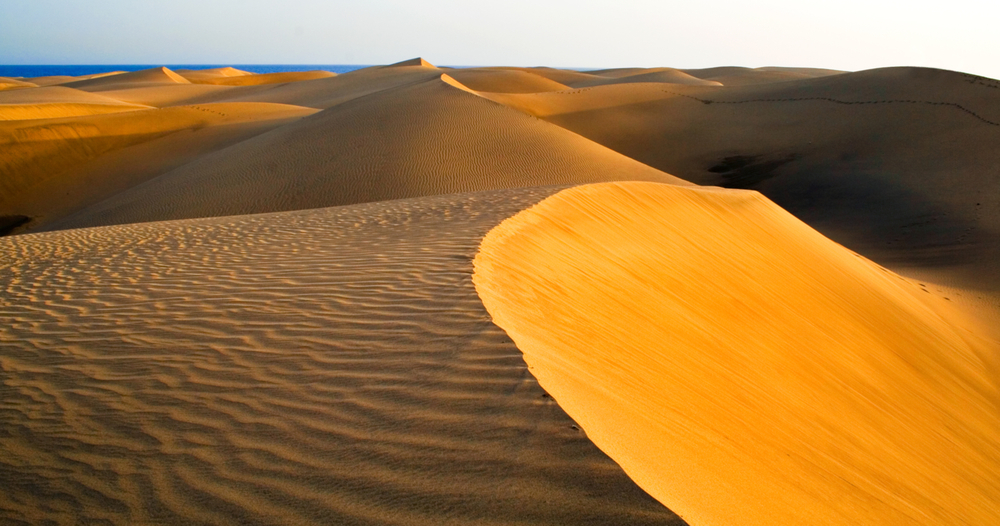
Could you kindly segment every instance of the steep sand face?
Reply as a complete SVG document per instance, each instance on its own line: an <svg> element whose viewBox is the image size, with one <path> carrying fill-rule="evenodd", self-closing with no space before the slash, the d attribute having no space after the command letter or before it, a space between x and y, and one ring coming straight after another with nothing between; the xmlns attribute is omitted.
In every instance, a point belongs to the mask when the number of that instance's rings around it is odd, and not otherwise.
<svg viewBox="0 0 1000 526"><path fill-rule="evenodd" d="M980 525L1000 522L1000 342L983 338L984 330L947 301L833 243L755 192L697 189L645 183L610 183L567 189L508 220L487 235L475 260L475 285L494 321L511 336L542 386L637 483L694 525L791 524Z"/></svg>
<svg viewBox="0 0 1000 526"><path fill-rule="evenodd" d="M131 104L102 94L90 93L66 87L53 86L24 90L11 90L0 93L0 120L25 120L102 114L141 109L148 109L149 105Z"/></svg>
<svg viewBox="0 0 1000 526"><path fill-rule="evenodd" d="M80 173L88 169L89 162L129 147L184 130L199 130L210 127L273 122L312 114L316 110L286 105L258 103L224 103L162 109L142 110L115 114L23 121L0 121L0 173L6 174L0 182L0 215L49 216L85 196L105 198L109 195L85 190L82 194L70 192L85 180L88 187L123 189L115 184L108 185L118 168L112 167L104 181L98 173L96 178L81 178ZM140 173L176 162L164 156L185 157L185 153L166 149L160 153L148 152L138 164L147 166ZM193 146L191 150L205 152L204 148ZM136 163L126 163L134 170ZM139 182L131 175L128 180Z"/></svg>
<svg viewBox="0 0 1000 526"><path fill-rule="evenodd" d="M336 524L341 525L684 524L638 487L588 440L533 379L515 346L489 319L471 283L471 262L482 236L497 223L555 190L517 190L265 215L66 231L0 238L1 325L0 442L0 522L74 524Z"/></svg>
<svg viewBox="0 0 1000 526"><path fill-rule="evenodd" d="M165 67L159 67L140 71L94 76L86 79L61 84L67 87L88 91L100 91L114 89L123 89L137 85L150 84L190 84L188 80Z"/></svg>
<svg viewBox="0 0 1000 526"><path fill-rule="evenodd" d="M945 71L916 68L893 68L764 85L714 88L688 86L660 87L637 84L634 92L620 86L600 86L584 91L505 96L503 102L537 115L642 162L699 184L755 189L833 239L888 266L933 279L943 279L958 287L1000 291L1000 267L994 264L1000 252L1000 148L1000 90L996 81Z"/></svg>
<svg viewBox="0 0 1000 526"><path fill-rule="evenodd" d="M687 184L560 128L435 79L421 84L384 91L338 105L318 114L205 157L113 197L56 225L62 228L145 221L268 212L460 192L550 184L564 184L626 179Z"/></svg>

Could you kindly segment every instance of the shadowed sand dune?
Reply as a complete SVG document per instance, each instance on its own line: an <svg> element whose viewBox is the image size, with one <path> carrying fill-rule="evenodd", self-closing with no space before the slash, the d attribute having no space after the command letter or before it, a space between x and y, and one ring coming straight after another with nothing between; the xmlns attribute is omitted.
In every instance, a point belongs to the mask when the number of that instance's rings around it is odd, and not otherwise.
<svg viewBox="0 0 1000 526"><path fill-rule="evenodd" d="M127 87L102 91L99 93L107 97L130 103L159 107L177 106L190 104L192 100L205 99L232 91L234 87L205 84L159 84L150 86Z"/></svg>
<svg viewBox="0 0 1000 526"><path fill-rule="evenodd" d="M286 213L65 231L0 238L0 284L4 290L0 398L0 522L224 524L682 524L673 514L638 488L586 438L535 382L514 345L489 319L471 283L471 262L481 238L496 223L555 191L522 189Z"/></svg>
<svg viewBox="0 0 1000 526"><path fill-rule="evenodd" d="M142 109L148 109L149 105L132 104L104 95L57 86L24 90L11 90L0 93L0 120L23 120L66 117L112 113Z"/></svg>
<svg viewBox="0 0 1000 526"><path fill-rule="evenodd" d="M684 86L659 89L656 85L600 86L586 90L522 95L489 95L494 99L541 117L642 162L698 184L756 189L832 239L891 267L964 287L981 287L1000 292L1000 268L993 263L1000 254L1000 171L1000 92L997 81L952 72L918 68L890 68L773 84L719 88Z"/></svg>
<svg viewBox="0 0 1000 526"><path fill-rule="evenodd" d="M47 76L22 79L24 80L40 86L49 86L90 79L127 73L123 71L112 71L110 72L104 72L79 76Z"/></svg>
<svg viewBox="0 0 1000 526"><path fill-rule="evenodd" d="M609 183L567 189L504 222L487 235L475 260L475 285L494 321L512 337L543 387L638 484L694 525L766 524L983 525L1000 521L1000 341L984 337L989 332L945 300L835 244L755 192L636 183Z"/></svg>
<svg viewBox="0 0 1000 526"><path fill-rule="evenodd" d="M55 225L59 228L278 211L460 192L549 184L563 184L629 179L685 183L562 129L436 79L355 99L210 155L112 197Z"/></svg>

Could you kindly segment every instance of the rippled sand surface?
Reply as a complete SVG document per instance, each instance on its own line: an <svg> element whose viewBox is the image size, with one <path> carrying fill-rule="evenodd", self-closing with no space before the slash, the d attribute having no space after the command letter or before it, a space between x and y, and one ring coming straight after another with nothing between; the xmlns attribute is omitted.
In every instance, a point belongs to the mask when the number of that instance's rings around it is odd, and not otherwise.
<svg viewBox="0 0 1000 526"><path fill-rule="evenodd" d="M274 214L116 226L0 238L0 312L7 321L0 329L0 481L0 523L227 524L681 524L677 517L642 491L588 439L538 385L511 340L490 321L470 281L471 261L482 235L497 223L554 190L513 190Z"/></svg>

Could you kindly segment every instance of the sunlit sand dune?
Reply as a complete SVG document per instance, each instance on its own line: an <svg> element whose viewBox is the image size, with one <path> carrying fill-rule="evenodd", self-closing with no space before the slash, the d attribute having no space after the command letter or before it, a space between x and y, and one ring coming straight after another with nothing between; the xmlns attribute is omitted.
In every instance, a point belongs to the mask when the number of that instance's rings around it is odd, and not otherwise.
<svg viewBox="0 0 1000 526"><path fill-rule="evenodd" d="M207 77L202 77L190 81L201 84L221 85L228 86L246 86L272 84L294 82L333 77L337 74L326 71L316 70L314 71L290 72L282 72L262 74L253 74L229 76L221 76L213 78Z"/></svg>
<svg viewBox="0 0 1000 526"><path fill-rule="evenodd" d="M701 69L688 69L682 71L697 78L716 81L726 86L738 86L756 84L763 84L821 77L843 73L843 71L807 68L792 68L770 67L756 68L734 67L716 67Z"/></svg>
<svg viewBox="0 0 1000 526"><path fill-rule="evenodd" d="M328 78L303 81L273 86L260 86L230 87L229 90L188 100L187 103L228 102L268 102L297 105L325 109L358 98L389 89L421 82L440 77L441 71L436 68L413 66L404 67L371 67Z"/></svg>
<svg viewBox="0 0 1000 526"><path fill-rule="evenodd" d="M1000 255L1000 200L996 168L1000 161L1000 96L997 81L952 72L918 68L889 68L788 82L734 87L678 86L658 90L655 85L637 84L633 91L621 86L598 86L587 90L521 95L490 96L566 128L649 165L696 183L757 190L833 239L881 263L960 286L1000 291L1000 268L994 263Z"/></svg>
<svg viewBox="0 0 1000 526"><path fill-rule="evenodd" d="M221 103L163 109L141 110L123 113L55 119L41 119L25 121L0 121L0 171L4 176L0 181L0 215L17 215L31 217L50 216L88 196L83 202L100 196L104 198L126 188L112 182L115 172L125 172L124 179L136 184L144 179L136 180L136 175L167 166L185 157L186 152L170 148L171 142L161 143L162 151L146 151L132 162L120 157L93 178L80 176L89 167L87 163L130 147L185 130L193 132L213 127L224 128L223 135L234 133L239 137L247 125L254 127L271 123L282 123L311 114L317 110L286 105L259 103ZM205 147L195 144L186 148L206 154ZM200 138L212 143L210 132L199 134ZM80 192L81 183L88 187Z"/></svg>
<svg viewBox="0 0 1000 526"><path fill-rule="evenodd" d="M1000 342L983 338L983 330L947 301L833 243L755 192L715 189L696 189L646 183L610 183L571 188L508 220L488 234L475 261L475 285L494 321L512 337L543 387L638 484L694 525L854 524L861 525L982 525L1000 522Z"/></svg>
<svg viewBox="0 0 1000 526"><path fill-rule="evenodd" d="M557 91L569 89L568 86L531 72L498 68L471 68L467 69L456 69L447 74L464 85L474 90L479 91L507 93L531 93Z"/></svg>
<svg viewBox="0 0 1000 526"><path fill-rule="evenodd" d="M204 80L252 75L253 73L241 70L231 67L222 67L220 68L192 69L178 69L174 72L193 82Z"/></svg>
<svg viewBox="0 0 1000 526"><path fill-rule="evenodd" d="M517 190L287 213L77 230L0 238L0 286L4 292L0 330L3 409L0 413L0 523L67 524L376 524L410 526L517 524L684 524L626 477L620 468L598 450L533 379L514 344L489 319L472 285L470 264L482 236L497 223L555 190Z"/></svg>
<svg viewBox="0 0 1000 526"><path fill-rule="evenodd" d="M101 95L128 103L139 104L156 107L165 107L199 103L194 101L204 100L215 96L219 99L224 98L223 94L229 93L234 87L205 84L157 84L151 86L129 87L100 91Z"/></svg>
<svg viewBox="0 0 1000 526"><path fill-rule="evenodd" d="M57 224L62 228L145 221L268 212L511 187L634 179L687 184L667 174L650 168L567 131L481 97L436 78L419 84L384 91L348 102L205 157L117 195Z"/></svg>
<svg viewBox="0 0 1000 526"><path fill-rule="evenodd" d="M0 91L24 88L37 87L37 84L25 81L21 79L17 79L6 77L0 77Z"/></svg>
<svg viewBox="0 0 1000 526"><path fill-rule="evenodd" d="M141 109L149 109L147 105L131 104L108 96L57 86L23 90L11 90L0 93L0 120L23 120L66 117L112 113Z"/></svg>
<svg viewBox="0 0 1000 526"><path fill-rule="evenodd" d="M578 88L610 84L637 83L645 83L650 82L689 85L720 86L719 82L698 78L682 71L671 68L653 68L648 70L638 69L591 71L594 78L571 83L570 85Z"/></svg>
<svg viewBox="0 0 1000 526"><path fill-rule="evenodd" d="M541 67L437 67L419 58L335 75L326 71L259 74L228 68L98 73L79 77L15 78L0 100L0 524L684 524L665 504L694 525L990 525L1000 521L1000 147L1000 81L920 67L850 72L804 68L626 68L580 71Z"/></svg>
<svg viewBox="0 0 1000 526"><path fill-rule="evenodd" d="M81 80L64 83L62 85L86 91L100 91L114 89L121 89L138 85L153 84L190 84L187 79L165 67L160 67L137 71L98 76Z"/></svg>

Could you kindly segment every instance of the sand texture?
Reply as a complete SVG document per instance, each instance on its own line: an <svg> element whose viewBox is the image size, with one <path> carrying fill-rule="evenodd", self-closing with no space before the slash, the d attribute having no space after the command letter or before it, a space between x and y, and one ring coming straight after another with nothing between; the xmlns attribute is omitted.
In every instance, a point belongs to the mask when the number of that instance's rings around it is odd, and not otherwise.
<svg viewBox="0 0 1000 526"><path fill-rule="evenodd" d="M779 83L730 87L672 86L649 84L606 86L554 93L489 95L494 99L555 123L646 164L698 184L755 189L829 237L887 266L903 268L962 287L983 287L1000 292L1000 266L993 264L1000 255L1000 188L1000 83L955 72L917 68L890 68Z"/></svg>
<svg viewBox="0 0 1000 526"><path fill-rule="evenodd" d="M683 524L635 485L581 433L531 376L517 348L488 317L471 283L471 262L482 236L497 223L555 190L516 190L267 215L120 226L0 238L0 285L4 289L0 405L0 522L156 524Z"/></svg>
<svg viewBox="0 0 1000 526"><path fill-rule="evenodd" d="M417 58L336 75L325 71L255 74L229 67L0 79L0 151L0 495L0 524L498 524L887 525L993 525L1000 518L1000 81L942 70L900 67L856 72L784 67L620 68L583 71L543 67L439 67Z"/></svg>
<svg viewBox="0 0 1000 526"><path fill-rule="evenodd" d="M647 183L609 183L568 189L509 219L488 234L475 261L475 285L494 321L512 337L541 384L602 448L644 488L691 523L701 525L830 524L911 525L926 524L981 525L1000 521L1000 365L997 359L1000 342L983 339L981 331L947 301L828 240L756 192L687 188Z"/></svg>
<svg viewBox="0 0 1000 526"><path fill-rule="evenodd" d="M541 185L636 179L683 184L680 180L628 158L570 132L434 78L420 83L382 91L335 106L319 113L202 158L114 196L57 224L61 228L279 211L471 191Z"/></svg>

